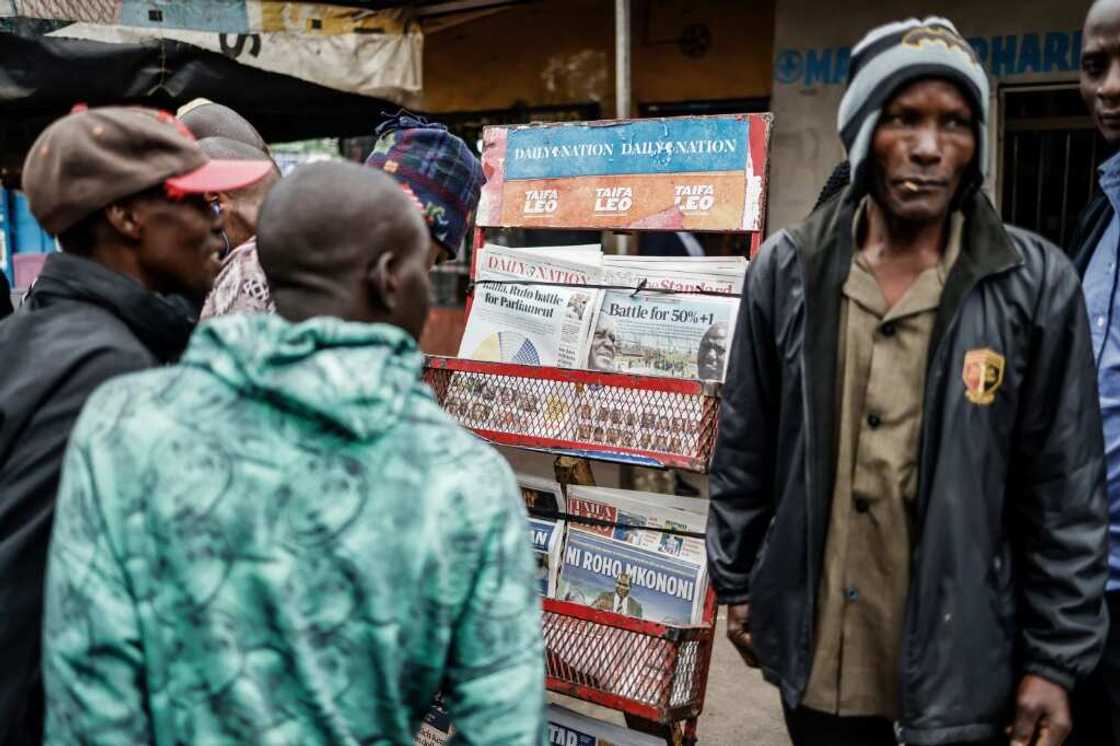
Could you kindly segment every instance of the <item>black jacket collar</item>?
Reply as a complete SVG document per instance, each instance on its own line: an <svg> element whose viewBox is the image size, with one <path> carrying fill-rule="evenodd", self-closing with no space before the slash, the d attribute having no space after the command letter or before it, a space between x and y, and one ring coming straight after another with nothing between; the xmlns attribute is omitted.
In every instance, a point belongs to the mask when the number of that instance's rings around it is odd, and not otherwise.
<svg viewBox="0 0 1120 746"><path fill-rule="evenodd" d="M104 308L123 321L144 346L163 362L175 361L185 348L197 320L192 314L186 301L176 298L167 298L151 292L132 279L89 259L64 253L54 253L48 257L27 301L30 310L45 308L63 301L74 301L92 304Z"/></svg>

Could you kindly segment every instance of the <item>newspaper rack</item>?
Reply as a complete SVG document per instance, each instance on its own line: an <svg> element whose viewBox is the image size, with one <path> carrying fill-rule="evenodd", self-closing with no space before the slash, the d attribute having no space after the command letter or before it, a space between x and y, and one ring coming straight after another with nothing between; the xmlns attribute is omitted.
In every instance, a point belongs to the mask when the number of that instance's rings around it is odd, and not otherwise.
<svg viewBox="0 0 1120 746"><path fill-rule="evenodd" d="M719 405L720 383L501 363L428 356L424 376L442 406L480 437L496 444L550 452L555 454L706 473L715 439ZM640 427L643 418L665 424L662 435L647 442L621 442L626 423ZM588 417L603 421L602 429L587 426ZM612 419L621 427L611 428Z"/></svg>
<svg viewBox="0 0 1120 746"><path fill-rule="evenodd" d="M477 215L474 263L488 228L573 229L628 231L699 231L749 234L752 256L762 243L772 114L737 114L720 116L486 127L483 133L483 167L487 177ZM707 473L716 436L721 385L714 382L429 356L424 376L445 409L465 426L492 443L588 459ZM699 625L676 626L642 620L557 599L542 600L548 690L626 713L628 726L664 737L668 744L693 744L704 701L716 626L716 594L709 588ZM599 420L602 433L587 423Z"/></svg>
<svg viewBox="0 0 1120 746"><path fill-rule="evenodd" d="M646 621L555 599L544 599L543 631L545 640L547 685L550 690L624 712L663 726L683 722L683 730L677 735L695 741L697 718L702 710L713 641L716 607L714 594L709 590L701 625L675 626ZM587 644L589 638L594 638L594 645Z"/></svg>

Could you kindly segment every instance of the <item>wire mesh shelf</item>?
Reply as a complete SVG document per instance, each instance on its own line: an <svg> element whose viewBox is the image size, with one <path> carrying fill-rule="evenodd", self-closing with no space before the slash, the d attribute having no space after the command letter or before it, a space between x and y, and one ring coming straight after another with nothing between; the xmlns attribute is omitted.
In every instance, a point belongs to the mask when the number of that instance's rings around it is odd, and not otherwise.
<svg viewBox="0 0 1120 746"><path fill-rule="evenodd" d="M650 721L666 724L697 718L702 710L715 625L715 597L709 590L702 625L675 626L645 621L556 599L544 599L543 631L546 647L546 673L550 690L623 711Z"/></svg>
<svg viewBox="0 0 1120 746"><path fill-rule="evenodd" d="M431 356L427 360L424 377L444 409L466 427L493 443L580 457L665 468L672 467L703 473L707 472L716 435L720 383L713 382L498 363Z"/></svg>

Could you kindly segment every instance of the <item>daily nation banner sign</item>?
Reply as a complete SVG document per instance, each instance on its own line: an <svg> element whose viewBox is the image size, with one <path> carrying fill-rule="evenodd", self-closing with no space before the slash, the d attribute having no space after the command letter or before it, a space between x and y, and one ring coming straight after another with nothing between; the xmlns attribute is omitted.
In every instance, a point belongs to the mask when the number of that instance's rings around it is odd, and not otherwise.
<svg viewBox="0 0 1120 746"><path fill-rule="evenodd" d="M478 225L561 228L727 231L761 231L771 115L737 115L491 127L483 131L483 163L487 176L479 209Z"/></svg>

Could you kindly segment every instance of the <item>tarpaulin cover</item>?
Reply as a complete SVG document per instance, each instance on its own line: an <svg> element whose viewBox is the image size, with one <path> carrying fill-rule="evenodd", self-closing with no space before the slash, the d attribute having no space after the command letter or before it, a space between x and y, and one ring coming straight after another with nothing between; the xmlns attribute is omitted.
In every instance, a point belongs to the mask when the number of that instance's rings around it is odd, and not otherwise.
<svg viewBox="0 0 1120 746"><path fill-rule="evenodd" d="M203 3L161 0L10 0L0 5L0 166L11 172L34 137L51 121L80 101L93 105L133 103L171 109L200 96L232 106L252 121L269 141L369 134L383 116L421 88L422 31L405 10L377 10L390 3L361 3L361 7L291 2L260 2L256 0L207 0Z"/></svg>

